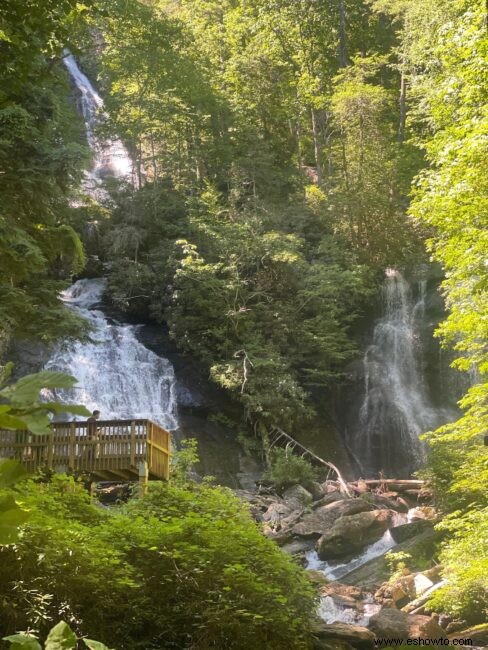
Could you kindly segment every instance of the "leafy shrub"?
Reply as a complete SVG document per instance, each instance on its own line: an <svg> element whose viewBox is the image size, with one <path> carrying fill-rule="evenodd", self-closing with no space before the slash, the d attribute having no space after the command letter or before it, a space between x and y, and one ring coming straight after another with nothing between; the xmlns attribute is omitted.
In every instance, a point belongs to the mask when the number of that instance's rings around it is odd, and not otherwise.
<svg viewBox="0 0 488 650"><path fill-rule="evenodd" d="M282 449L273 450L270 470L265 474L266 478L272 481L278 490L282 490L294 485L301 484L316 480L317 476L317 471L305 458L294 455Z"/></svg>
<svg viewBox="0 0 488 650"><path fill-rule="evenodd" d="M460 516L460 512L455 512L444 520L440 527L451 532L441 551L440 559L444 567L444 575L449 578L448 584L434 593L429 603L430 608L435 611L444 611L456 617L460 617L472 624L486 621L488 613L488 507L483 509L477 509Z"/></svg>
<svg viewBox="0 0 488 650"><path fill-rule="evenodd" d="M50 482L25 481L10 489L20 505L31 513L16 545L0 547L0 636L7 636L24 629L44 640L53 624L62 619L72 628L77 637L95 638L118 650L144 650L222 647L236 650L254 647L302 649L308 647L308 619L314 608L314 593L302 569L296 566L271 542L263 537L244 505L227 489L189 483L183 487L170 484L151 484L146 496L110 510L102 509L91 503L87 491L72 478L55 476Z"/></svg>

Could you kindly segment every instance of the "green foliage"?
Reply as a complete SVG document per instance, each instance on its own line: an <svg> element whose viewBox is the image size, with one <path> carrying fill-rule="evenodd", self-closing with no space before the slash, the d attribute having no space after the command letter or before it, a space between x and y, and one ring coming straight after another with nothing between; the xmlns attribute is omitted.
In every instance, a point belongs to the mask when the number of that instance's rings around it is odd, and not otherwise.
<svg viewBox="0 0 488 650"><path fill-rule="evenodd" d="M49 631L44 648L44 650L74 650L79 647L77 638L71 629L65 622L61 621ZM42 650L42 648L36 637L30 634L16 634L5 637L3 640L9 642L9 650ZM107 646L100 642L85 638L82 641L85 647L91 650L110 650Z"/></svg>
<svg viewBox="0 0 488 650"><path fill-rule="evenodd" d="M445 544L441 556L445 575L449 577L448 584L437 591L429 602L429 606L435 611L445 611L462 618L474 624L486 621L488 614L488 552L488 507L483 508L471 509L467 512L455 512L445 518L441 525L442 529L449 532L448 540Z"/></svg>
<svg viewBox="0 0 488 650"><path fill-rule="evenodd" d="M198 453L198 443L196 439L190 438L182 441L179 449L172 454L171 461L171 479L173 484L181 486L188 485L191 479L190 476L199 460Z"/></svg>
<svg viewBox="0 0 488 650"><path fill-rule="evenodd" d="M488 545L486 533L488 520L488 448L483 445L483 436L488 430L488 356L486 344L488 333L488 268L486 262L488 246L486 215L488 211L486 171L488 124L486 109L488 85L481 72L487 66L486 9L484 2L459 0L455 2L426 3L421 10L412 3L404 8L406 62L412 71L412 83L420 129L417 137L424 148L430 165L417 179L411 214L428 227L431 236L428 245L433 257L443 265L447 274L442 286L449 314L437 331L446 346L453 346L458 355L453 365L463 371L471 371L471 387L459 403L464 412L461 418L426 436L430 446L429 463L426 474L431 481L439 503L445 513L450 513L442 527L450 532L440 555L449 582L432 600L432 605L475 622L486 618ZM416 39L406 30L415 26Z"/></svg>
<svg viewBox="0 0 488 650"><path fill-rule="evenodd" d="M317 479L317 470L303 457L294 455L286 450L282 449L272 449L271 466L265 477L273 482L277 490L282 490L294 485L300 484L303 485L309 482Z"/></svg>
<svg viewBox="0 0 488 650"><path fill-rule="evenodd" d="M393 35L388 22L362 0L347 1L347 23L343 25L338 4L305 0L219 2L215 0L143 3L126 0L107 3L105 15L96 22L105 42L95 65L110 115L110 128L128 141L141 177L145 172L145 184L136 190L112 184L113 215L103 222L99 256L110 263L108 290L117 307L166 322L179 348L203 360L213 380L243 405L245 419L292 429L314 415L313 393L325 390L340 379L343 367L357 352L351 330L376 287L378 269L419 256L419 239L405 215L405 195L415 166L411 147L396 142L398 72L387 64Z"/></svg>
<svg viewBox="0 0 488 650"><path fill-rule="evenodd" d="M71 478L55 476L51 482L22 482L15 490L16 497L31 514L17 543L0 549L0 631L4 637L25 628L43 639L56 620L64 619L79 637L94 637L119 650L156 649L164 643L167 648L206 647L247 648L253 646L307 648L308 617L314 606L313 591L302 569L294 565L274 544L263 537L244 506L226 489L194 484L185 486L151 483L147 496L108 511L91 504L88 493Z"/></svg>
<svg viewBox="0 0 488 650"><path fill-rule="evenodd" d="M62 404L54 401L48 402L42 400L40 391L61 388L72 388L77 380L73 377L62 372L42 371L41 372L25 376L16 382L0 390L0 397L2 401L0 408L0 429L21 430L26 430L39 435L45 435L50 433L50 414L63 413L65 412L87 416L91 413L82 405L76 405Z"/></svg>
<svg viewBox="0 0 488 650"><path fill-rule="evenodd" d="M27 6L19 0L5 0L0 11L0 44L2 52L2 64L0 71L0 341L5 346L9 337L16 335L35 337L48 342L63 335L76 337L83 329L79 319L62 307L57 295L71 274L80 271L84 264L84 254L79 237L69 223L75 208L69 204L82 177L82 170L88 159L88 151L82 143L82 124L73 107L64 69L56 60L66 45L68 32L74 33L76 25L92 3L88 1L83 7L73 0L56 1L52 0Z"/></svg>
<svg viewBox="0 0 488 650"><path fill-rule="evenodd" d="M411 554L401 551L396 552L394 551L388 551L385 555L385 559L389 568L391 575L390 582L394 582L404 574L404 570L408 568L407 567L409 562L412 558Z"/></svg>
<svg viewBox="0 0 488 650"><path fill-rule="evenodd" d="M73 377L59 372L44 371L36 374L25 376L17 382L0 390L0 397L3 402L0 406L0 430L15 430L30 431L35 434L41 435L50 434L49 422L49 414L60 412L70 412L82 415L90 415L84 406L61 404L57 402L40 402L40 393L42 389L69 388L77 382ZM18 540L19 526L27 520L29 514L20 507L12 494L5 493L5 489L10 487L27 476L26 472L16 460L0 459L0 546L13 543ZM4 368L0 378L0 385L5 381L11 368Z"/></svg>

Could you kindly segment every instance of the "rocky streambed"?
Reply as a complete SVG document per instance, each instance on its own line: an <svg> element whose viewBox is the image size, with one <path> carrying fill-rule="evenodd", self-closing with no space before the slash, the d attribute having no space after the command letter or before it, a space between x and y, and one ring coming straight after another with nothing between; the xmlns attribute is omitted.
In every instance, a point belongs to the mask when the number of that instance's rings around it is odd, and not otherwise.
<svg viewBox="0 0 488 650"><path fill-rule="evenodd" d="M431 594L445 583L441 567L436 561L436 543L440 538L434 527L438 515L432 504L432 494L422 481L408 480L359 481L347 485L348 493L335 481L294 486L277 495L272 485L260 484L252 491L237 490L236 495L249 503L254 518L261 523L264 533L307 570L319 590L320 600L313 626L316 648L374 648L375 638L419 638L430 639L470 637L466 623L428 610L426 604Z"/></svg>

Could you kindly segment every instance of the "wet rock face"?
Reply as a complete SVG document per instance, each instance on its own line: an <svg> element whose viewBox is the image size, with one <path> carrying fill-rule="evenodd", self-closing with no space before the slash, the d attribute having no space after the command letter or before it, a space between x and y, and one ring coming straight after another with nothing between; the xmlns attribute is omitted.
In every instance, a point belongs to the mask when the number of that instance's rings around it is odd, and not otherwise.
<svg viewBox="0 0 488 650"><path fill-rule="evenodd" d="M313 622L312 629L313 635L320 644L316 644L316 648L336 648L344 647L339 644L345 643L359 650L371 650L375 647L374 644L375 636L371 631L364 627L340 623L327 624L319 619ZM327 645L323 645L324 641Z"/></svg>
<svg viewBox="0 0 488 650"><path fill-rule="evenodd" d="M402 611L391 608L382 608L378 614L372 616L368 624L368 628L379 638L403 639L409 638L438 639L445 637L445 633L438 623L435 618L422 615L409 615Z"/></svg>
<svg viewBox="0 0 488 650"><path fill-rule="evenodd" d="M372 616L368 624L368 628L378 637L382 638L401 639L407 638L409 629L408 614L399 610L385 607L379 611L376 615Z"/></svg>
<svg viewBox="0 0 488 650"><path fill-rule="evenodd" d="M339 495L337 500L317 508L311 513L304 515L300 522L295 525L292 530L292 534L304 537L318 537L325 534L338 518L371 510L375 507L366 501L360 498L352 499L342 499Z"/></svg>
<svg viewBox="0 0 488 650"><path fill-rule="evenodd" d="M394 513L389 510L375 510L366 512L360 512L356 514L346 515L339 518L328 531L326 531L318 541L317 550L320 559L326 560L347 555L363 549L367 545L379 540L388 528Z"/></svg>

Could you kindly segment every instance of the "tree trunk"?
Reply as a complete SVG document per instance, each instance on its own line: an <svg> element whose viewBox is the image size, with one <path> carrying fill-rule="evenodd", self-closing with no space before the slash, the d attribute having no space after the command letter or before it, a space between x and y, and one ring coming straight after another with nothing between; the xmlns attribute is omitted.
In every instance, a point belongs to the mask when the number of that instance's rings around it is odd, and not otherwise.
<svg viewBox="0 0 488 650"><path fill-rule="evenodd" d="M315 109L311 107L312 132L313 136L314 150L314 154L317 172L317 182L318 186L322 186L323 177L322 168L320 158L319 127L318 129L317 117Z"/></svg>
<svg viewBox="0 0 488 650"><path fill-rule="evenodd" d="M340 68L348 66L347 42L346 19L346 13L345 0L339 0L339 64Z"/></svg>
<svg viewBox="0 0 488 650"><path fill-rule="evenodd" d="M406 116L407 112L406 103L406 96L407 86L406 77L403 70L401 74L400 87L399 106L400 112L398 134L398 140L401 144L404 141L405 133Z"/></svg>

